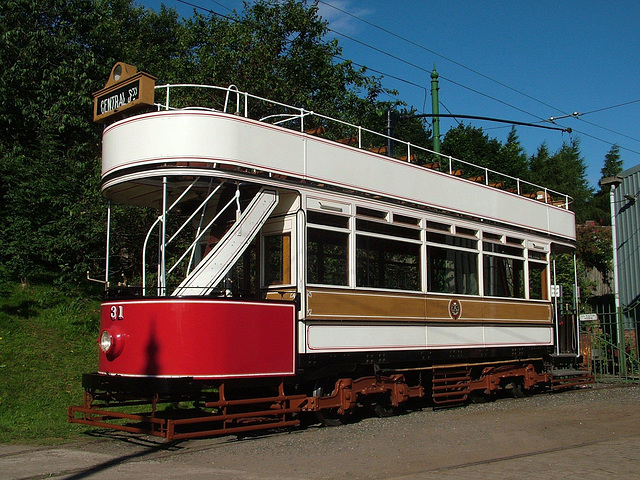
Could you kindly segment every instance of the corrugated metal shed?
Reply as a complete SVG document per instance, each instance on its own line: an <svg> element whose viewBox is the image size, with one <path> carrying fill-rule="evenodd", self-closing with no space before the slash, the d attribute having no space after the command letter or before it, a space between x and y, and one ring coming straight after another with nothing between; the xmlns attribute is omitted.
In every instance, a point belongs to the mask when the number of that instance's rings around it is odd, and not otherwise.
<svg viewBox="0 0 640 480"><path fill-rule="evenodd" d="M618 267L618 285L620 300L620 305L625 315L627 322L631 323L636 321L636 311L640 312L640 259L640 164L630 169L623 171L617 177L622 181L614 191L614 207L616 227L616 243Z"/></svg>

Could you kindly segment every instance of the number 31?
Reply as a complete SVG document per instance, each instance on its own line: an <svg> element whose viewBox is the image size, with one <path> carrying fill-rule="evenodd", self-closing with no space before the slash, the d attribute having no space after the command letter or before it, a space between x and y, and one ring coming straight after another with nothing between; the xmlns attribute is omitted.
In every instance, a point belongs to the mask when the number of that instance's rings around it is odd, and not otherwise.
<svg viewBox="0 0 640 480"><path fill-rule="evenodd" d="M121 305L117 306L111 306L110 311L110 316L111 320L123 320L124 318L124 314L123 307L124 306Z"/></svg>

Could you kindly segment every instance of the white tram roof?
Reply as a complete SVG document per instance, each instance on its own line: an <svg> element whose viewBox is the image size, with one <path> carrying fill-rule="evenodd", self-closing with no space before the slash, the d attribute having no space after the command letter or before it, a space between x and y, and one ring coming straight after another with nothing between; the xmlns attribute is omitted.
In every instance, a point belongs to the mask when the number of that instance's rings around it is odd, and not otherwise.
<svg viewBox="0 0 640 480"><path fill-rule="evenodd" d="M386 144L389 137L302 109L272 102L284 112L259 119L251 118L251 101L264 106L266 100L233 90L208 87L224 94L224 108L172 108L167 105L158 105L158 111L130 117L107 126L103 134L102 167L103 192L107 197L119 202L159 206L160 177L178 175L232 178L266 184L301 190L328 188L335 192L343 191L351 196L362 195L429 209L437 212L514 226L573 241L575 237L575 216L568 208L571 198L563 194L481 167L394 139L395 157L373 151L365 146ZM322 135L333 127L350 136L334 141ZM413 163L420 156L438 159L427 166ZM312 132L304 126L322 125ZM162 90L186 85L155 87Z"/></svg>

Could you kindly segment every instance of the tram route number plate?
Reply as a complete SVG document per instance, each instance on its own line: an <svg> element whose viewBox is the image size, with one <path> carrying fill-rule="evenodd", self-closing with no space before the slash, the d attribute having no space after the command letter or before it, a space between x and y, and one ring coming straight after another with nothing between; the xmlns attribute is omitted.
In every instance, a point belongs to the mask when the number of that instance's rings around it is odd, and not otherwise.
<svg viewBox="0 0 640 480"><path fill-rule="evenodd" d="M558 298L562 297L562 285L558 285L554 284L555 285L551 285L551 289L550 290L552 299L553 298Z"/></svg>

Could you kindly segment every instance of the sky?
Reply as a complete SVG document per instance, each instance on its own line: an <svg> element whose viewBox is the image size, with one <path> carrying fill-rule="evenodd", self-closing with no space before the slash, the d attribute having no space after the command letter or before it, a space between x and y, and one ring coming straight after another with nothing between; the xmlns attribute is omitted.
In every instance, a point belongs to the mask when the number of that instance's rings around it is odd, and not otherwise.
<svg viewBox="0 0 640 480"><path fill-rule="evenodd" d="M329 37L338 39L344 58L368 67L371 75L382 76L382 86L399 91L397 97L420 112L431 113L430 75L434 65L439 75L440 113L481 116L555 127L572 128L572 133L517 125L518 137L527 155L532 156L544 142L553 154L566 142L577 138L586 165L588 182L596 189L605 156L614 143L618 145L625 170L640 163L640 2L633 0L598 1L592 0L571 1L555 0L517 1L339 0L320 0L319 13L328 22ZM224 15L243 8L242 0L185 0L189 5L179 0L137 0L138 4L157 10L162 2L186 18L191 15L195 5ZM490 137L505 142L511 126L500 123L474 120L459 120L483 129ZM441 134L457 124L455 119L442 118Z"/></svg>

